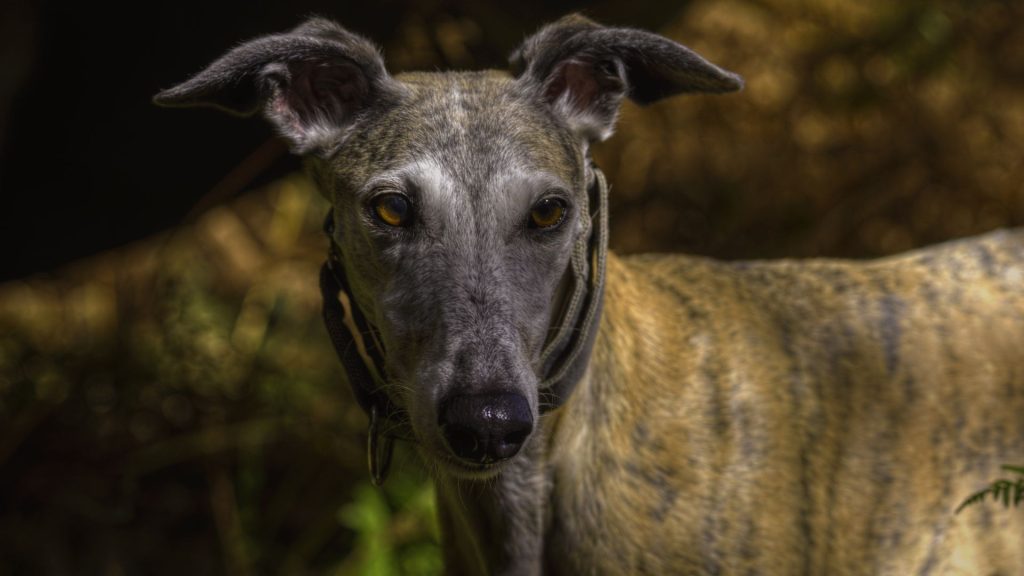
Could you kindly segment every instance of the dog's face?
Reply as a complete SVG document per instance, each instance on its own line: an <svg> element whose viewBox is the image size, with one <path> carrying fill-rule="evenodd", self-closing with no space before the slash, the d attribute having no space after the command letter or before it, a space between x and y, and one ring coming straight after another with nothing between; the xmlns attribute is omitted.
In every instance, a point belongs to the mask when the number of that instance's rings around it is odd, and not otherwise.
<svg viewBox="0 0 1024 576"><path fill-rule="evenodd" d="M579 147L508 75L481 73L452 73L400 76L401 94L371 122L357 128L320 167L318 180L334 205L335 235L356 302L381 334L392 401L407 412L419 444L431 457L462 473L490 472L526 440L538 415L539 358L557 309L560 282L566 272L574 241L583 231L584 176Z"/></svg>
<svg viewBox="0 0 1024 576"><path fill-rule="evenodd" d="M541 353L558 321L574 244L590 229L585 196L594 176L588 168L587 145L610 135L621 100L627 95L644 104L681 91L725 92L740 88L740 80L674 42L646 32L602 27L577 15L543 28L512 56L516 72L420 73L390 77L373 45L325 20L313 20L286 34L264 37L236 48L191 80L158 96L158 103L173 105L212 105L243 115L261 109L298 153L307 156L313 176L333 207L334 235L356 303L378 331L386 354L387 394L407 415L424 456L443 471L461 477L491 476L529 440L540 414Z"/></svg>

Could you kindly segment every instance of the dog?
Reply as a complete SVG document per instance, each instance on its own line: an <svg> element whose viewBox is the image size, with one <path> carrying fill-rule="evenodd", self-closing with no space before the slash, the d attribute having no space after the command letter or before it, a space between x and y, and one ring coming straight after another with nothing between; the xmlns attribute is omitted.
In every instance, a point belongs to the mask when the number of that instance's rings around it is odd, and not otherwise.
<svg viewBox="0 0 1024 576"><path fill-rule="evenodd" d="M1024 574L1024 514L978 505L954 516L959 501L994 478L1001 464L1024 462L1024 231L1002 231L871 262L826 260L725 262L681 255L618 256L607 252L607 185L587 150L611 135L624 97L644 105L679 93L734 93L743 80L670 39L640 30L607 27L573 14L542 28L513 53L510 71L411 73L391 76L374 44L328 20L313 19L286 33L257 38L233 49L192 78L155 96L161 106L213 106L241 116L261 112L301 157L331 207L327 227L333 248L321 278L327 323L358 399L370 415L370 459L375 481L384 480L392 435L412 439L435 479L447 572L455 574Z"/></svg>

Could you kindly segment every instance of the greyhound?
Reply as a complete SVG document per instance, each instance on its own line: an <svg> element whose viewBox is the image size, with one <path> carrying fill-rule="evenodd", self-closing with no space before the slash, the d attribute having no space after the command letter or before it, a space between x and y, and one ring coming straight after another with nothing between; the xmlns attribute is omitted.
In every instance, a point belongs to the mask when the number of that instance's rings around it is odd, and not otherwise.
<svg viewBox="0 0 1024 576"><path fill-rule="evenodd" d="M374 481L383 481L394 434L411 438L435 479L447 571L454 574L853 574L1024 573L1024 514L976 506L954 517L957 502L995 477L1000 464L1024 461L1024 231L1002 231L872 262L834 261L723 262L680 255L615 256L607 251L607 184L587 152L593 143L611 136L623 97L644 105L675 94L736 92L743 81L672 40L640 30L602 26L574 14L541 29L512 54L510 71L389 74L373 44L327 20L313 19L286 33L261 37L238 46L187 81L155 96L161 106L213 106L241 116L261 112L300 156L332 208L327 220L332 252L321 274L325 318L358 399L370 415L370 460Z"/></svg>

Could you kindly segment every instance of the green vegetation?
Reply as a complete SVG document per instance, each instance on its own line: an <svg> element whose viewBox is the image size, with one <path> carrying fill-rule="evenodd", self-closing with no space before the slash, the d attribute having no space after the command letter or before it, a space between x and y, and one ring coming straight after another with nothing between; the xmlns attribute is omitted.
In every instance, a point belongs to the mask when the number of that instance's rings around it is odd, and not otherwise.
<svg viewBox="0 0 1024 576"><path fill-rule="evenodd" d="M969 506L982 502L990 494L994 502L1002 502L1005 507L1018 506L1024 501L1024 466L1017 466L1003 465L1002 470L1019 475L1015 480L1007 479L997 479L989 486L965 499L956 510L956 514Z"/></svg>
<svg viewBox="0 0 1024 576"><path fill-rule="evenodd" d="M401 452L385 491L370 489L365 461L366 418L354 401L320 321L316 274L325 245L316 229L327 207L304 178L292 177L227 207L216 208L170 235L83 262L51 278L36 278L0 287L0 564L0 573L42 573L46 561L69 573L181 574L198 573L434 574L440 570L431 488L410 454Z"/></svg>

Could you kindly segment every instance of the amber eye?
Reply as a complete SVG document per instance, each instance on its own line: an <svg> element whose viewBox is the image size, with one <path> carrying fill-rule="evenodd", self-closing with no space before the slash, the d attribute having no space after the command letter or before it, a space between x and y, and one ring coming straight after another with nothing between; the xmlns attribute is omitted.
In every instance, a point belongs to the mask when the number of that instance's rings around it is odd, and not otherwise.
<svg viewBox="0 0 1024 576"><path fill-rule="evenodd" d="M535 204L530 213L530 226L534 228L551 228L560 224L564 219L566 212L566 204L564 200L554 197L548 197L541 200Z"/></svg>
<svg viewBox="0 0 1024 576"><path fill-rule="evenodd" d="M389 226L396 227L401 227L406 226L411 222L412 211L409 201L404 195L396 193L387 193L376 197L372 203L373 212L380 221Z"/></svg>

